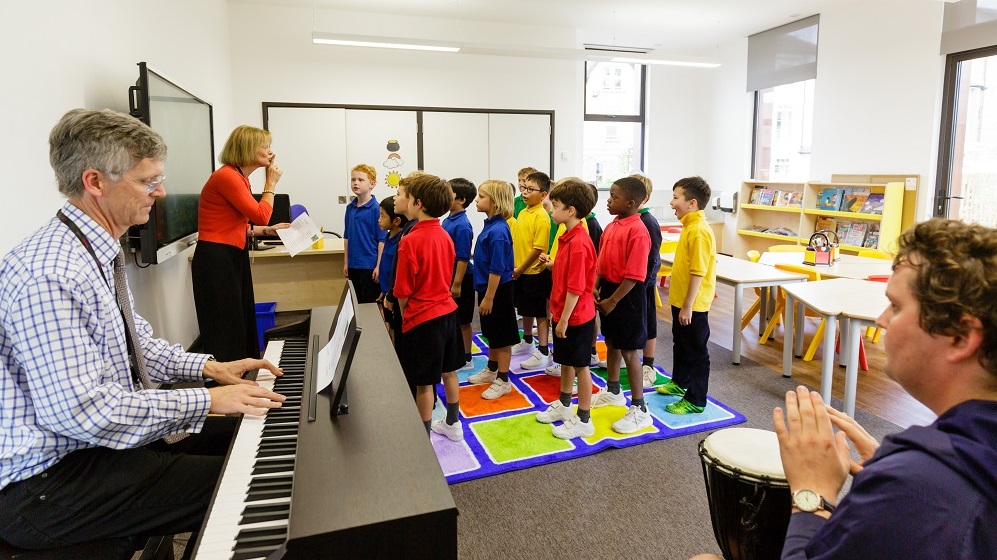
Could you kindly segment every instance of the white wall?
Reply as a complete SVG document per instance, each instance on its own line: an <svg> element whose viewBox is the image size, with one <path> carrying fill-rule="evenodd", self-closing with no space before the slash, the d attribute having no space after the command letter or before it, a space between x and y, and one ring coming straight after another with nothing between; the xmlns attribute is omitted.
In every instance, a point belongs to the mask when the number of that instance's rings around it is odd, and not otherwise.
<svg viewBox="0 0 997 560"><path fill-rule="evenodd" d="M6 54L0 104L6 111L0 143L0 165L4 171L0 220L6 234L0 238L0 254L4 254L56 213L65 200L59 195L48 160L47 134L67 110L79 107L128 110L127 92L138 76L137 62L144 61L188 90L213 103L217 146L221 146L232 123L227 4L224 0L95 0L84 2L69 0L27 0L0 2L0 21L4 22L0 48ZM129 279L139 313L149 319L158 335L188 345L198 333L194 315L187 257L185 253L165 263L142 270L129 266Z"/></svg>
<svg viewBox="0 0 997 560"><path fill-rule="evenodd" d="M311 44L312 26L320 31L446 38L455 31L452 23L431 19L318 10L314 25L312 8L282 7L239 3L230 5L233 64L236 122L262 126L262 102L279 102L536 110L555 110L555 177L577 174L581 169L581 128L583 67L580 61L336 47ZM574 31L561 28L511 26L461 21L461 34L468 41L483 43L522 41L526 44L542 43L574 47ZM295 184L295 170L285 166L280 188L294 197L294 190L311 186ZM523 161L518 167L531 166L550 172L547 158L542 161ZM394 192L380 180L373 193L380 199ZM279 160L281 137L274 137L273 148ZM345 173L329 180L347 183L349 178ZM515 176L493 178L515 182ZM350 167L360 162L348 162Z"/></svg>
<svg viewBox="0 0 997 560"><path fill-rule="evenodd" d="M814 109L813 144L810 179L830 180L832 174L920 174L917 220L927 219L932 197L944 59L938 51L943 3L887 0L881 2L844 5L821 13ZM712 100L701 118L711 133L699 146L707 179L715 189L737 188L750 174L751 126L751 94L745 93L747 39L726 46L722 57L724 64L713 76L702 95ZM723 247L736 248L735 216L726 217Z"/></svg>

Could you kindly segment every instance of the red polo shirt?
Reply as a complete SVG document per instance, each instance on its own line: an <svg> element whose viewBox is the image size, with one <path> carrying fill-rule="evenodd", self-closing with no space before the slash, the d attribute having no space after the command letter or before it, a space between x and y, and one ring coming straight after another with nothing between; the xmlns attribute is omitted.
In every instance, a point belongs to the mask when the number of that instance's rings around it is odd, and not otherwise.
<svg viewBox="0 0 997 560"><path fill-rule="evenodd" d="M568 292L579 296L578 302L568 320L568 326L581 325L593 319L596 314L593 293L595 278L595 266L596 260L595 249L589 236L580 223L558 237L558 251L553 268L553 285L550 298L551 313L555 322L560 321Z"/></svg>
<svg viewBox="0 0 997 560"><path fill-rule="evenodd" d="M618 216L605 228L601 239L597 267L599 277L607 281L618 284L625 279L631 279L641 283L645 281L647 270L647 264L650 248L650 238L647 230L640 219L640 215L636 213L622 219Z"/></svg>
<svg viewBox="0 0 997 560"><path fill-rule="evenodd" d="M198 224L199 240L227 244L241 249L246 246L247 227L250 220L259 225L268 224L272 213L272 204L265 202L256 202L250 190L250 181L231 165L224 165L210 176L203 188L199 199Z"/></svg>
<svg viewBox="0 0 997 560"><path fill-rule="evenodd" d="M397 252L397 260L393 293L397 299L409 299L403 313L402 331L407 332L417 325L444 315L458 308L451 294L450 289L455 256L455 249L452 241L437 219L427 219L419 222L401 239Z"/></svg>

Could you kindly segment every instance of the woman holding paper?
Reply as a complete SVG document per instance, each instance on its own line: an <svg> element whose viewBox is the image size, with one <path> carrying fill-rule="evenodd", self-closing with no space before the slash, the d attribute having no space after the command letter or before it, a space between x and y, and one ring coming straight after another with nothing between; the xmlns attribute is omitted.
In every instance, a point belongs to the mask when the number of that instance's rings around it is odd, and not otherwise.
<svg viewBox="0 0 997 560"><path fill-rule="evenodd" d="M254 235L273 235L275 230L289 227L288 222L271 226L250 224L268 224L272 213L275 189L282 173L270 148L271 136L268 131L248 126L239 126L230 134L219 157L223 165L210 176L201 192L198 208L198 240L192 262L193 293L203 352L213 354L218 361L228 361L251 357L259 357L253 287L248 249ZM259 168L266 168L266 178L261 199L258 203L251 193L249 176Z"/></svg>

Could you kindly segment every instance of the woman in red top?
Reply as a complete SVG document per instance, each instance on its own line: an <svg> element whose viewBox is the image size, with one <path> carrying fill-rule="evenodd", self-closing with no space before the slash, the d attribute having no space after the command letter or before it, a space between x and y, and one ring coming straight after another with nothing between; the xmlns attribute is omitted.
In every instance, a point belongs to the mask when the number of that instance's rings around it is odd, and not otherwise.
<svg viewBox="0 0 997 560"><path fill-rule="evenodd" d="M247 241L253 235L273 235L274 230L289 227L286 223L270 226L248 225L269 223L273 208L275 187L281 176L281 171L274 161L274 155L270 148L271 136L268 131L248 126L239 126L230 135L219 157L224 165L211 175L201 192L198 210L199 237L192 261L193 293L203 352L212 354L219 362L259 356L253 289ZM257 202L251 192L248 176L261 167L266 168L266 180L261 201Z"/></svg>

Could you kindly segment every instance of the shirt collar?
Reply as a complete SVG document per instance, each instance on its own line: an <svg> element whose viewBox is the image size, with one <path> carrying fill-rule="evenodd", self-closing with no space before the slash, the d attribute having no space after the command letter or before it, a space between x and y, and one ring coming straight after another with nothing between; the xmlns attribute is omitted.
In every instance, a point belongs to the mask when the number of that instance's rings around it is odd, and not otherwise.
<svg viewBox="0 0 997 560"><path fill-rule="evenodd" d="M559 238L559 243L565 243L570 242L577 234L578 236L577 230L584 229L580 221L576 226L570 229L565 231Z"/></svg>
<svg viewBox="0 0 997 560"><path fill-rule="evenodd" d="M431 218L429 219L417 221L417 223L412 227L412 231L429 227L441 227L440 220Z"/></svg>
<svg viewBox="0 0 997 560"><path fill-rule="evenodd" d="M500 222L505 222L506 220L507 219L503 218L501 214L496 214L487 218L486 217L485 223L487 224L491 224Z"/></svg>
<svg viewBox="0 0 997 560"><path fill-rule="evenodd" d="M372 205L376 205L378 204L375 196L371 194L371 198L367 202L363 204L359 204L359 198L357 198L353 201L357 208L367 208Z"/></svg>
<svg viewBox="0 0 997 560"><path fill-rule="evenodd" d="M615 221L621 224L631 221L637 220L641 219L639 213L635 213L631 215L623 218L619 217L621 216L616 216L614 220Z"/></svg>
<svg viewBox="0 0 997 560"><path fill-rule="evenodd" d="M66 202L61 211L76 224L91 245L100 262L105 264L111 263L121 250L119 240L115 238L81 209L70 203Z"/></svg>
<svg viewBox="0 0 997 560"><path fill-rule="evenodd" d="M705 220L705 211L699 210L694 212L687 214L680 219L683 226L687 226L693 223L700 221Z"/></svg>
<svg viewBox="0 0 997 560"><path fill-rule="evenodd" d="M451 212L446 219L447 220L456 219L466 214L466 209L455 212Z"/></svg>

